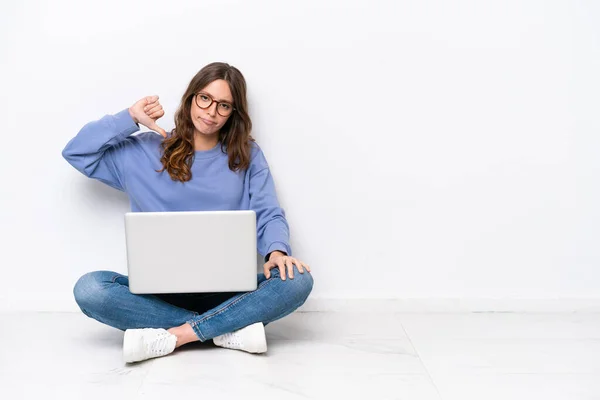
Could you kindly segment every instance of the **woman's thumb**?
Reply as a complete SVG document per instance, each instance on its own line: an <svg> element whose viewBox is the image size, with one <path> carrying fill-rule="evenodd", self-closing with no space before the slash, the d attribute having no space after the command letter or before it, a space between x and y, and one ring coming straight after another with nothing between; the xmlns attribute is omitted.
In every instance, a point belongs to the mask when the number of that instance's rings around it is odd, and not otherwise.
<svg viewBox="0 0 600 400"><path fill-rule="evenodd" d="M149 125L148 128L157 132L162 135L162 136L166 138L167 135L165 130L160 127L155 123L152 123L150 127Z"/></svg>

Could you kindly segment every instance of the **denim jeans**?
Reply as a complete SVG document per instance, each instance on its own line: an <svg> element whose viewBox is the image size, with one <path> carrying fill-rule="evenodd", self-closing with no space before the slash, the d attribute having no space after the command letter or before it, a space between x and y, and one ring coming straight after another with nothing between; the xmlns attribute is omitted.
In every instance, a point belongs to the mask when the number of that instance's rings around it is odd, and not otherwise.
<svg viewBox="0 0 600 400"><path fill-rule="evenodd" d="M89 317L121 330L136 328L162 328L167 329L189 323L202 343L203 342L225 333L231 332L260 321L265 325L291 313L304 303L313 287L312 274L305 269L301 274L294 264L294 276L292 280L286 272L286 280L282 280L278 268L270 269L271 276L268 280L262 272L257 275L258 287L255 291L241 292L187 293L177 294L134 294L129 291L129 282L127 276L111 271L95 271L84 274L76 283L73 290L75 299L82 312Z"/></svg>

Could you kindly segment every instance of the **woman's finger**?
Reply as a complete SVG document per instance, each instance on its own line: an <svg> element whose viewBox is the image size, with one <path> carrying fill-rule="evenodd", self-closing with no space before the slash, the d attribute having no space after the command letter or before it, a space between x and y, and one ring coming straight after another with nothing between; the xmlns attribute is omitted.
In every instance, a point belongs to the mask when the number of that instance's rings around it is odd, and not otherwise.
<svg viewBox="0 0 600 400"><path fill-rule="evenodd" d="M288 271L288 276L292 279L294 278L293 265L293 258L291 261L288 259L285 264L286 264Z"/></svg>
<svg viewBox="0 0 600 400"><path fill-rule="evenodd" d="M149 115L163 108L162 107L160 104L156 103L144 107L143 112Z"/></svg>
<svg viewBox="0 0 600 400"><path fill-rule="evenodd" d="M278 258L278 265L280 272L280 276L282 280L286 280L285 266L283 260L282 262L281 258Z"/></svg>
<svg viewBox="0 0 600 400"><path fill-rule="evenodd" d="M164 115L164 111L163 110L159 110L151 114L149 114L150 117L154 119L157 119L163 116Z"/></svg>
<svg viewBox="0 0 600 400"><path fill-rule="evenodd" d="M144 111L149 115L158 111L162 111L162 106L159 104L158 104L154 106L147 106Z"/></svg>
<svg viewBox="0 0 600 400"><path fill-rule="evenodd" d="M303 265L302 262L296 259L294 260L299 272L302 273L304 273Z"/></svg>
<svg viewBox="0 0 600 400"><path fill-rule="evenodd" d="M158 95L154 95L150 96L146 96L143 100L146 105L154 103L158 101L159 97Z"/></svg>

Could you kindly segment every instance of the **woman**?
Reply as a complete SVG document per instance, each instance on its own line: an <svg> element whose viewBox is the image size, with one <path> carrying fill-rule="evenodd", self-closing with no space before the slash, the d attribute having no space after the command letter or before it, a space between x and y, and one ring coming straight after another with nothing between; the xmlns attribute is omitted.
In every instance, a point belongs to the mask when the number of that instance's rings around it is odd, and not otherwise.
<svg viewBox="0 0 600 400"><path fill-rule="evenodd" d="M217 62L205 66L194 76L183 96L175 117L175 129L168 133L155 123L164 113L157 96L147 96L128 108L85 125L63 150L62 155L74 167L88 177L96 179L128 194L133 212L253 209L256 213L258 253L265 256L264 272L257 275L258 289L248 292L204 293L137 295L129 292L127 276L111 271L96 271L85 274L76 283L74 289L75 300L84 314L101 322L125 331L123 349L125 362L135 362L168 354L188 342L212 340L218 346L256 353L267 352L264 326L291 313L305 302L313 286L313 279L308 265L293 257L289 242L289 229L284 210L279 206L272 177L264 154L251 135L252 124L247 109L245 79L236 67ZM140 123L152 130L135 136L129 136L139 130Z"/></svg>

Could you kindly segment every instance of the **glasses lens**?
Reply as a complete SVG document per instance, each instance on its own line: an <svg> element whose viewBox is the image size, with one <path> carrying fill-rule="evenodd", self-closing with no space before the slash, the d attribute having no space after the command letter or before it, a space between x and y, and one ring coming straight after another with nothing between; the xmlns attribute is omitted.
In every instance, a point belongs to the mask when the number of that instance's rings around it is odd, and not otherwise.
<svg viewBox="0 0 600 400"><path fill-rule="evenodd" d="M212 101L213 100L209 97L203 94L198 94L196 97L196 101L197 105L201 108L206 108L210 106Z"/></svg>
<svg viewBox="0 0 600 400"><path fill-rule="evenodd" d="M222 116L226 116L230 115L233 109L233 108L230 104L226 103L220 103L218 106L218 113Z"/></svg>

